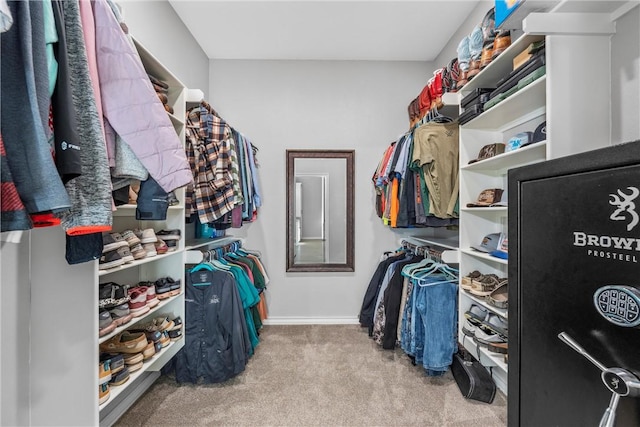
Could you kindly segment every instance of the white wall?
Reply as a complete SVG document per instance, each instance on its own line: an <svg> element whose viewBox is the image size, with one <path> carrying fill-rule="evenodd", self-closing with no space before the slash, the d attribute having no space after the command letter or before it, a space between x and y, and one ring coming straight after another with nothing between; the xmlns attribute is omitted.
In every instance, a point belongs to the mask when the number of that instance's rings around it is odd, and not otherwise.
<svg viewBox="0 0 640 427"><path fill-rule="evenodd" d="M257 155L264 196L264 206L260 209L257 222L231 232L245 238L247 247L261 251L271 280L267 291L269 314L273 322L311 319L356 320L364 293L382 252L397 247L399 235L381 224L375 213L375 201L371 177L386 147L408 128L407 106L425 84L431 65L427 63L408 62L328 61L262 61L212 60L210 70L210 102L231 125L249 137L260 150ZM355 149L355 273L286 273L286 162L285 149Z"/></svg>
<svg viewBox="0 0 640 427"><path fill-rule="evenodd" d="M208 92L208 75L209 69L208 58L197 42L175 12L168 1L117 0L122 7L123 14L130 33L161 62L188 88L201 89L207 96Z"/></svg>
<svg viewBox="0 0 640 427"><path fill-rule="evenodd" d="M611 103L611 144L640 140L640 7L636 7L616 21L616 33L611 39L611 92L612 96Z"/></svg>

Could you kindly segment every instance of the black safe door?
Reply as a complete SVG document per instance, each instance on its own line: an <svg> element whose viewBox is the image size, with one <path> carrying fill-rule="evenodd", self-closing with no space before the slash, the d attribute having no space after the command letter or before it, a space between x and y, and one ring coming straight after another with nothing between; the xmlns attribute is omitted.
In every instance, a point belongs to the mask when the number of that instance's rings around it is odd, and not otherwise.
<svg viewBox="0 0 640 427"><path fill-rule="evenodd" d="M611 413L615 416L614 426L640 426L640 397L634 397L640 390L624 389L627 383L640 375L640 306L640 165L630 166L522 182L520 187L518 259L518 298L519 373L519 390L508 390L519 395L519 424L523 426L598 426L615 393L619 395L617 406ZM603 368L622 368L607 373L603 376ZM574 347L559 338L559 334L573 342ZM578 354L576 346L580 346L588 355Z"/></svg>

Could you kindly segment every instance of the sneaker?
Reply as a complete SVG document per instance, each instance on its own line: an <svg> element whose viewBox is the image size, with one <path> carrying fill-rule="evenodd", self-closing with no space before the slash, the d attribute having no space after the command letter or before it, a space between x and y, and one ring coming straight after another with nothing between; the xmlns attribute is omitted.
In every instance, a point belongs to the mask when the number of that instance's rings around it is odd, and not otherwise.
<svg viewBox="0 0 640 427"><path fill-rule="evenodd" d="M130 372L134 372L131 368L132 365L135 365L142 362L143 360L143 356L141 352L137 352L139 353L123 354L124 363L129 367Z"/></svg>
<svg viewBox="0 0 640 427"><path fill-rule="evenodd" d="M177 329L182 327L182 321L180 316L177 317L173 319L174 327L171 329Z"/></svg>
<svg viewBox="0 0 640 427"><path fill-rule="evenodd" d="M179 200L178 199L176 196L174 191L172 191L168 193L168 199L167 199L169 206L174 206L179 204Z"/></svg>
<svg viewBox="0 0 640 427"><path fill-rule="evenodd" d="M123 239L127 242L128 246L131 248L135 245L141 243L140 238L131 230L125 230L121 235Z"/></svg>
<svg viewBox="0 0 640 427"><path fill-rule="evenodd" d="M98 372L99 376L99 385L102 384L106 383L110 381L112 377L112 373L110 367L110 365L108 361L104 361L103 363L102 361L98 364L99 366Z"/></svg>
<svg viewBox="0 0 640 427"><path fill-rule="evenodd" d="M161 351L163 347L162 343L159 341L155 343L154 342L156 354L161 352Z"/></svg>
<svg viewBox="0 0 640 427"><path fill-rule="evenodd" d="M99 336L101 337L115 330L116 326L117 326L114 322L108 310L99 310Z"/></svg>
<svg viewBox="0 0 640 427"><path fill-rule="evenodd" d="M130 298L125 287L114 282L108 282L99 285L99 308L110 309L128 302Z"/></svg>
<svg viewBox="0 0 640 427"><path fill-rule="evenodd" d="M160 329L158 330L164 331L172 329L174 326L174 322L167 317L162 316L164 317L158 317L154 319L153 319L152 323Z"/></svg>
<svg viewBox="0 0 640 427"><path fill-rule="evenodd" d="M99 269L104 270L114 268L122 265L126 262L118 252L118 250L113 250L108 252L103 253L99 261Z"/></svg>
<svg viewBox="0 0 640 427"><path fill-rule="evenodd" d="M175 296L180 294L181 290L181 281L179 278L176 282L170 277L166 277L169 282L171 286L171 290L172 296Z"/></svg>
<svg viewBox="0 0 640 427"><path fill-rule="evenodd" d="M154 230L152 228L148 228L143 230L142 231L140 240L142 244L150 243L154 243L157 241L157 237Z"/></svg>
<svg viewBox="0 0 640 427"><path fill-rule="evenodd" d="M100 362L108 363L110 367L112 375L121 371L125 367L124 359L123 355L115 353L100 353Z"/></svg>
<svg viewBox="0 0 640 427"><path fill-rule="evenodd" d="M159 301L156 295L155 288L152 284L152 286L138 286L133 288L131 292L137 291L145 294L146 301L146 305L150 308L152 308L158 305Z"/></svg>
<svg viewBox="0 0 640 427"><path fill-rule="evenodd" d="M144 259L147 255L147 254L142 245L142 244L138 243L131 247L130 249L131 253L133 256L135 260Z"/></svg>
<svg viewBox="0 0 640 427"><path fill-rule="evenodd" d="M128 365L129 372L132 373L142 368L143 366L143 356L140 352L139 357L140 355L140 361L136 362L138 363Z"/></svg>
<svg viewBox="0 0 640 427"><path fill-rule="evenodd" d="M125 303L108 310L117 327L125 324L131 321L133 317L130 311L128 303Z"/></svg>
<svg viewBox="0 0 640 427"><path fill-rule="evenodd" d="M130 292L130 300L128 303L131 314L135 317L139 317L147 313L151 309L147 305L147 294L146 289L142 290L136 288Z"/></svg>
<svg viewBox="0 0 640 427"><path fill-rule="evenodd" d="M170 230L161 230L155 233L157 237L161 238L165 241L174 240L180 240L181 236L181 230L177 229L172 229Z"/></svg>
<svg viewBox="0 0 640 427"><path fill-rule="evenodd" d="M110 396L110 392L109 385L108 383L104 383L99 385L99 403L100 405L104 403L109 400Z"/></svg>
<svg viewBox="0 0 640 427"><path fill-rule="evenodd" d="M161 300L168 298L172 296L171 291L171 284L165 280L159 279L154 283L157 298Z"/></svg>
<svg viewBox="0 0 640 427"><path fill-rule="evenodd" d="M118 233L112 232L114 233L102 232L103 242L103 253L109 252L125 246L129 246L122 236Z"/></svg>
<svg viewBox="0 0 640 427"><path fill-rule="evenodd" d="M155 248L155 243L146 243L148 244L144 244L143 247L146 253L146 257L153 257L157 255L157 252Z"/></svg>
<svg viewBox="0 0 640 427"><path fill-rule="evenodd" d="M492 331L488 331L481 328L477 328L473 340L478 344L486 347L490 344L503 343L507 341L499 335Z"/></svg>
<svg viewBox="0 0 640 427"><path fill-rule="evenodd" d="M125 382L129 380L130 376L130 372L127 366L124 366L122 370L117 373L118 374L113 375L109 383L110 386L116 386L124 384Z"/></svg>
<svg viewBox="0 0 640 427"><path fill-rule="evenodd" d="M182 328L177 328L172 329L167 332L169 337L171 341L176 341L182 338Z"/></svg>
<svg viewBox="0 0 640 427"><path fill-rule="evenodd" d="M157 254L164 254L168 252L168 246L162 239L158 238L157 242L154 243Z"/></svg>
<svg viewBox="0 0 640 427"><path fill-rule="evenodd" d="M117 249L117 253L121 256L125 263L129 263L134 261L135 260L133 256L130 251L128 246L124 247L121 247Z"/></svg>
<svg viewBox="0 0 640 427"><path fill-rule="evenodd" d="M155 349L155 345L154 341L148 341L147 345L143 351L143 361L147 361L153 357L156 353Z"/></svg>
<svg viewBox="0 0 640 427"><path fill-rule="evenodd" d="M100 344L100 350L104 352L125 353L139 353L146 347L147 343L146 336L142 333L134 333L127 331L123 331L123 332Z"/></svg>
<svg viewBox="0 0 640 427"><path fill-rule="evenodd" d="M179 242L178 240L169 240L165 242L168 248L168 252L172 252L177 250Z"/></svg>
<svg viewBox="0 0 640 427"><path fill-rule="evenodd" d="M484 321L488 317L488 312L486 308L480 306L475 304L471 304L470 309L464 313L465 318L469 320L473 324L478 325Z"/></svg>
<svg viewBox="0 0 640 427"><path fill-rule="evenodd" d="M159 341L161 344L163 348L167 346L171 343L171 340L169 336L167 331L162 332L162 336Z"/></svg>

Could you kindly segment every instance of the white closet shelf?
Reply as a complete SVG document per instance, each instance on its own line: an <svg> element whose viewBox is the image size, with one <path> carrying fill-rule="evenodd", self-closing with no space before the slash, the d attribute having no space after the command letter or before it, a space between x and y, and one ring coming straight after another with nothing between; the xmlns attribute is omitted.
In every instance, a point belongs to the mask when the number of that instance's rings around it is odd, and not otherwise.
<svg viewBox="0 0 640 427"><path fill-rule="evenodd" d="M184 337L179 340L170 342L168 346L164 348L150 360L144 363L142 368L130 374L129 380L123 384L118 386L110 386L110 396L109 400L99 407L100 412L108 408L112 402L117 402L117 396L126 390L131 385L132 385L139 376L146 372L153 371L159 371L184 345Z"/></svg>
<svg viewBox="0 0 640 427"><path fill-rule="evenodd" d="M138 205L134 204L125 204L123 205L117 206L117 211L113 212L113 216L125 216L129 217L135 215L135 211ZM182 211L184 206L179 205L168 206L168 211Z"/></svg>
<svg viewBox="0 0 640 427"><path fill-rule="evenodd" d="M99 344L104 342L123 331L129 329L135 329L136 325L145 323L149 319L150 319L155 315L162 309L168 305L174 300L179 298L183 294L183 290L179 295L162 300L160 300L158 305L150 309L150 311L139 317L134 317L129 323L120 326L110 333L104 336L99 338Z"/></svg>
<svg viewBox="0 0 640 427"><path fill-rule="evenodd" d="M214 246L219 247L235 241L242 241L242 238L232 237L219 237L221 238L209 239L204 238L202 239L191 239L186 241L185 246L185 250L194 250L202 247L209 246Z"/></svg>
<svg viewBox="0 0 640 427"><path fill-rule="evenodd" d="M140 265L152 262L155 262L162 259L173 256L179 256L183 253L180 251L175 251L164 254L160 254L153 257L144 258L136 261L113 268L105 270L99 270L99 275L100 277L104 276L131 268L134 268Z"/></svg>
<svg viewBox="0 0 640 427"><path fill-rule="evenodd" d="M495 262L501 264L509 265L508 264L508 260L492 256L488 254L470 249L461 249L460 251L464 254L473 256L474 257Z"/></svg>
<svg viewBox="0 0 640 427"><path fill-rule="evenodd" d="M505 131L540 116L546 114L546 75L544 75L491 108L485 111L464 125L468 129Z"/></svg>
<svg viewBox="0 0 640 427"><path fill-rule="evenodd" d="M508 318L508 309L501 309L494 306L490 304L480 297L472 294L463 290L459 293L472 300L475 304L480 305L492 312L496 313L502 317L506 319Z"/></svg>
<svg viewBox="0 0 640 427"><path fill-rule="evenodd" d="M544 39L545 36L524 34L516 40L495 59L460 90L464 94L468 93L477 88L496 87L497 82L502 78L508 75L513 70L513 59L532 43Z"/></svg>
<svg viewBox="0 0 640 427"><path fill-rule="evenodd" d="M460 208L461 211L476 213L491 212L505 212L505 214L508 210L508 206L496 206L494 207L468 207Z"/></svg>
<svg viewBox="0 0 640 427"><path fill-rule="evenodd" d="M179 126L184 126L185 124L184 120L168 112L167 113L170 119L174 126L174 127Z"/></svg>
<svg viewBox="0 0 640 427"><path fill-rule="evenodd" d="M504 175L508 169L512 168L516 165L523 166L540 162L546 160L547 141L545 140L516 150L497 155L493 157L467 165L462 166L461 169L467 171L488 171L497 176Z"/></svg>
<svg viewBox="0 0 640 427"><path fill-rule="evenodd" d="M459 238L457 234L455 236L443 238L432 237L410 236L402 239L404 240L413 241L424 244L433 245L448 249L454 250L458 250L459 244Z"/></svg>

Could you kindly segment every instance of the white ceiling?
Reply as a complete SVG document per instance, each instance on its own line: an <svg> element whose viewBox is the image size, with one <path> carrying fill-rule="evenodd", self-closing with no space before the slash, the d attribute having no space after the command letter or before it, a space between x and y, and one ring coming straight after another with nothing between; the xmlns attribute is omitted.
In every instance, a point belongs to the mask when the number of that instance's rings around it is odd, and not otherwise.
<svg viewBox="0 0 640 427"><path fill-rule="evenodd" d="M304 0L292 1L196 0L168 0L209 58L216 59L372 60L384 60L433 61L441 50L479 2L478 0L366 1Z"/></svg>

